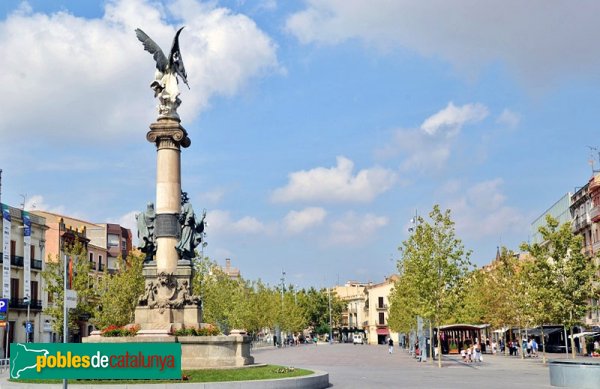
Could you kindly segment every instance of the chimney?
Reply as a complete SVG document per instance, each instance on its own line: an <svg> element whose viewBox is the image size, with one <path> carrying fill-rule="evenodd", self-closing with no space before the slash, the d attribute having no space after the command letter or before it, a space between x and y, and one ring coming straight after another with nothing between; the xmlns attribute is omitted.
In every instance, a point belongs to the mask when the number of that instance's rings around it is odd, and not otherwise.
<svg viewBox="0 0 600 389"><path fill-rule="evenodd" d="M229 270L230 268L230 262L231 262L230 258L226 258L226 269Z"/></svg>

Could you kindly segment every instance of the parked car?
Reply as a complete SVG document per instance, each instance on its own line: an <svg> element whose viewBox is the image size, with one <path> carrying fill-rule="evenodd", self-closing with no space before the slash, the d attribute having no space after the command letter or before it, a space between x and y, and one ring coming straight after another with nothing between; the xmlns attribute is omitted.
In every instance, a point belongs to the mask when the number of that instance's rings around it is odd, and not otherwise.
<svg viewBox="0 0 600 389"><path fill-rule="evenodd" d="M364 340L362 334L353 334L353 344L364 344Z"/></svg>

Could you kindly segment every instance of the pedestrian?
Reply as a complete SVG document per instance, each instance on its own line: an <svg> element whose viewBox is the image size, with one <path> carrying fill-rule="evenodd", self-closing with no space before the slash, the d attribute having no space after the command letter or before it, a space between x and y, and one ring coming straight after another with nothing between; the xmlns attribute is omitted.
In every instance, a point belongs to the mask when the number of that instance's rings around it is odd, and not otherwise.
<svg viewBox="0 0 600 389"><path fill-rule="evenodd" d="M528 357L531 357L532 355L532 342L531 337L527 343L527 353Z"/></svg>
<svg viewBox="0 0 600 389"><path fill-rule="evenodd" d="M475 343L474 348L474 361L477 362L481 362L481 350L480 345L479 343Z"/></svg>
<svg viewBox="0 0 600 389"><path fill-rule="evenodd" d="M391 337L390 337L388 341L389 350L389 354L392 354L393 352L393 341Z"/></svg>
<svg viewBox="0 0 600 389"><path fill-rule="evenodd" d="M536 338L532 338L532 354L534 357L538 357L538 345L535 339Z"/></svg>
<svg viewBox="0 0 600 389"><path fill-rule="evenodd" d="M467 361L468 363L472 362L472 346L469 346L466 351L467 355Z"/></svg>

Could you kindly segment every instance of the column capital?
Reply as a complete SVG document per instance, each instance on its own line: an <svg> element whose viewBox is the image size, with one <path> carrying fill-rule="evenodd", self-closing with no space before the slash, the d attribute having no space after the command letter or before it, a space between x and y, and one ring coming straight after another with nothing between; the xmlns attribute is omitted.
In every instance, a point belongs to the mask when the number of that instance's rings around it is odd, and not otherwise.
<svg viewBox="0 0 600 389"><path fill-rule="evenodd" d="M191 141L188 136L187 132L181 125L179 121L172 119L159 119L158 121L151 124L150 127L151 130L147 133L146 138L150 143L155 143L158 148L162 141L169 141L173 142L178 146L185 148L189 147L191 145Z"/></svg>

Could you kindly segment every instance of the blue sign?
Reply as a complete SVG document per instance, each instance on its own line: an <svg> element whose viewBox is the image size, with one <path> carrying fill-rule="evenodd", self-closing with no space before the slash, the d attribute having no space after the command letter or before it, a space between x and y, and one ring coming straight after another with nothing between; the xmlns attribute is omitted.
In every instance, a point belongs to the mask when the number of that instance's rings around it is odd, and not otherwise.
<svg viewBox="0 0 600 389"><path fill-rule="evenodd" d="M9 299L7 298L3 298L1 299L0 300L0 312L5 313L8 311Z"/></svg>
<svg viewBox="0 0 600 389"><path fill-rule="evenodd" d="M30 334L31 333L33 332L33 327L32 322L26 322L26 333Z"/></svg>
<svg viewBox="0 0 600 389"><path fill-rule="evenodd" d="M24 230L24 236L31 236L31 220L28 212L24 211L22 213L23 218Z"/></svg>

